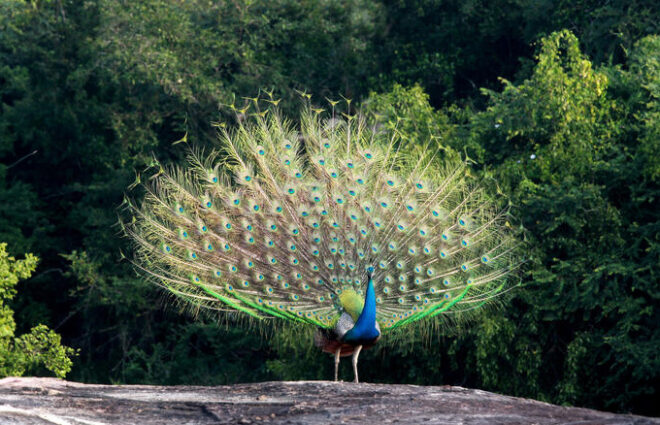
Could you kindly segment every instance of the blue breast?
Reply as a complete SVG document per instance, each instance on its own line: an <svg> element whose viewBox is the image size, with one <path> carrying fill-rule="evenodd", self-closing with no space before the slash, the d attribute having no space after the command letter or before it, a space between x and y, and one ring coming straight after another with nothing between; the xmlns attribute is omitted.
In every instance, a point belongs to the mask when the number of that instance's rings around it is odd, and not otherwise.
<svg viewBox="0 0 660 425"><path fill-rule="evenodd" d="M363 310L353 328L346 333L341 341L350 342L371 341L379 337L380 333L376 326L376 310L375 291L373 285L373 280L369 279Z"/></svg>

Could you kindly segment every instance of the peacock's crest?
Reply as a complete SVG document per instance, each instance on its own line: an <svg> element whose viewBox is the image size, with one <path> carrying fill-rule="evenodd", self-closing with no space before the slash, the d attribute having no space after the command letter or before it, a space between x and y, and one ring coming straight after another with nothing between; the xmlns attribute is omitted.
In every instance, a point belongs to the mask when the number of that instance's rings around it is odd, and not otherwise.
<svg viewBox="0 0 660 425"><path fill-rule="evenodd" d="M221 133L219 151L204 158L191 154L189 168L162 169L146 186L147 194L141 206L129 203L134 220L124 228L137 244L136 263L169 291L200 307L231 308L256 317L272 316L332 328L344 310L357 315L367 282L367 268L372 265L378 323L383 331L447 312L475 309L505 290L510 272L519 264L514 252L516 244L502 211L498 211L483 190L468 181L466 163L454 162L448 165L438 160L432 148L409 150L394 132L377 131L360 118L322 120L314 109L303 113L299 130L271 110Z"/></svg>

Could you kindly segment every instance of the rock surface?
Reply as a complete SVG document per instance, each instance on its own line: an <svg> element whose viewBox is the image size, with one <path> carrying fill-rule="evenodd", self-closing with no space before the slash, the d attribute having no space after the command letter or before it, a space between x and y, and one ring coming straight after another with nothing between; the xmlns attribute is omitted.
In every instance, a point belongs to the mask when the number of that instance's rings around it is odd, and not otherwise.
<svg viewBox="0 0 660 425"><path fill-rule="evenodd" d="M191 424L363 424L367 423L428 424L575 424L586 425L625 424L660 424L660 419L628 415L620 415L580 408L562 407L536 401L499 395L483 391L448 386L434 387L399 385L338 383L319 381L309 382L271 382L211 387L178 386L174 387L148 386L117 386L82 384L50 378L7 378L0 381L0 425L27 424L88 425L117 424Z"/></svg>

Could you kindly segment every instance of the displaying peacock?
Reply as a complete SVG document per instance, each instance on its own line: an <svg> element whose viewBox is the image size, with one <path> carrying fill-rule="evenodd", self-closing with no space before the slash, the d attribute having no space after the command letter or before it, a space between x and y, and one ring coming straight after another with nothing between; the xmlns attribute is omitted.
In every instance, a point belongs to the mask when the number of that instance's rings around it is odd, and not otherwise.
<svg viewBox="0 0 660 425"><path fill-rule="evenodd" d="M370 347L392 330L415 322L476 309L507 290L510 273L517 267L516 243L503 212L496 209L483 190L470 183L465 162L439 161L436 146L416 146L399 138L395 132L367 126L365 119L355 116L322 118L320 111L309 108L302 115L298 129L272 109L239 121L234 131L222 130L219 149L208 155L190 153L189 167L167 169L157 164L158 171L144 186L147 192L141 205L127 201L132 220L123 227L136 244L135 265L159 284L197 309L235 310L249 316L301 322L317 327L315 344L335 357L335 381L340 357L351 355L355 379L358 383L357 362L361 349Z"/></svg>

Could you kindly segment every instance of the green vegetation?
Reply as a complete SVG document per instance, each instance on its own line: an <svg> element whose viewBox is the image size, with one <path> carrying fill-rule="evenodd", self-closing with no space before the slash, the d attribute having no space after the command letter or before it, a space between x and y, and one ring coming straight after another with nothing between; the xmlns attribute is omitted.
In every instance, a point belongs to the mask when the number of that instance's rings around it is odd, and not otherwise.
<svg viewBox="0 0 660 425"><path fill-rule="evenodd" d="M38 325L32 328L30 332L19 337L14 337L16 325L13 316L13 311L4 303L16 295L15 287L20 279L28 279L37 265L38 259L31 254L27 254L25 260L17 260L6 253L6 244L0 242L0 377L11 376L19 376L28 373L39 373L39 368L43 367L62 379L71 370L72 364L71 357L75 354L75 350L61 345L61 337L44 325Z"/></svg>
<svg viewBox="0 0 660 425"><path fill-rule="evenodd" d="M360 0L324 1L262 0L226 2L154 0L140 1L0 0L0 242L6 242L12 256L34 251L42 260L34 276L18 285L18 296L6 304L18 279L27 279L37 263L33 256L17 262L1 250L0 374L39 373L45 368L61 377L70 369L71 350L61 346L57 332L65 344L80 351L67 378L92 382L217 384L269 379L328 379L333 362L310 345L293 344L309 331L248 329L225 317L219 326L211 316L193 320L146 283L120 257L128 248L115 223L125 190L155 154L163 162L178 162L187 152L173 142L185 137L202 147L214 141L216 123L231 123L229 104L241 109L246 97L273 88L284 112L296 112L300 92L312 93L313 103L330 110L327 100L348 96L379 123L412 140L436 139L441 155L461 155L475 162L473 170L493 193L500 193L525 231L529 259L522 277L523 284L500 309L486 312L472 325L410 335L410 343L379 346L363 354L360 373L366 381L462 385L567 404L659 415L656 399L660 385L660 184L660 36L660 6L657 2L453 1L418 0L405 2Z"/></svg>

